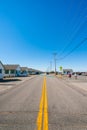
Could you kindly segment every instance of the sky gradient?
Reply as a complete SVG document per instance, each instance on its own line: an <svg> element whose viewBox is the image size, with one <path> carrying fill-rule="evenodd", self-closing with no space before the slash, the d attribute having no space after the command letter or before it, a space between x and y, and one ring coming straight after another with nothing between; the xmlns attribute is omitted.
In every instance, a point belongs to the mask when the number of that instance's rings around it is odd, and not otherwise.
<svg viewBox="0 0 87 130"><path fill-rule="evenodd" d="M59 70L59 66L63 66L63 68L71 68L75 71L87 71L87 41L77 49L70 55L65 58L66 59L60 60L60 59L73 49L73 48L85 38L87 37L87 1L85 0L36 0L0 0L0 60L5 64L19 64L22 66L26 66L37 69L45 71L50 69L50 60L52 63L52 69L54 69L54 60L53 53L57 51L57 70Z"/></svg>

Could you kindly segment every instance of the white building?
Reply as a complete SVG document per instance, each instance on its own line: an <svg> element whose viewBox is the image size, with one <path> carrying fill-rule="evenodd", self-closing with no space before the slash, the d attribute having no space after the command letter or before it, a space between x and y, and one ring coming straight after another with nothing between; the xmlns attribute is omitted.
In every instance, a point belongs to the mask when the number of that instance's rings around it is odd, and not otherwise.
<svg viewBox="0 0 87 130"><path fill-rule="evenodd" d="M26 67L21 67L21 72L20 76L28 76L29 75L28 70L28 68Z"/></svg>
<svg viewBox="0 0 87 130"><path fill-rule="evenodd" d="M19 76L20 75L20 71L21 71L20 65L15 64L17 65L10 64L6 64L8 65L4 65L5 71L5 77L12 77Z"/></svg>
<svg viewBox="0 0 87 130"><path fill-rule="evenodd" d="M42 71L30 68L28 68L28 72L30 75L34 75L44 73Z"/></svg>
<svg viewBox="0 0 87 130"><path fill-rule="evenodd" d="M4 75L4 66L0 60L0 79L3 79Z"/></svg>
<svg viewBox="0 0 87 130"><path fill-rule="evenodd" d="M63 74L70 74L68 73L72 74L73 72L73 70L71 69L63 69Z"/></svg>

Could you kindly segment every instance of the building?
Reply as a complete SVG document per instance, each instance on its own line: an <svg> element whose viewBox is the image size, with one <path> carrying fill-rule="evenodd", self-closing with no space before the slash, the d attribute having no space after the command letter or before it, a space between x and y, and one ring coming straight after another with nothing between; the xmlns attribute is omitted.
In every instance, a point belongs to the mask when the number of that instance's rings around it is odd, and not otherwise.
<svg viewBox="0 0 87 130"><path fill-rule="evenodd" d="M72 74L73 72L73 70L71 69L63 69L63 74Z"/></svg>
<svg viewBox="0 0 87 130"><path fill-rule="evenodd" d="M20 65L14 64L16 65L12 64L6 64L8 65L4 65L5 71L5 77L12 77L19 76L20 75L20 71L21 71Z"/></svg>
<svg viewBox="0 0 87 130"><path fill-rule="evenodd" d="M28 68L28 71L30 75L32 75L41 74L42 72L42 71L30 68Z"/></svg>
<svg viewBox="0 0 87 130"><path fill-rule="evenodd" d="M31 75L33 71L33 69L32 68L28 68L28 72L30 76Z"/></svg>
<svg viewBox="0 0 87 130"><path fill-rule="evenodd" d="M4 66L0 60L0 79L3 79L5 70L4 71Z"/></svg>
<svg viewBox="0 0 87 130"><path fill-rule="evenodd" d="M21 71L20 76L28 76L29 75L28 68L26 67L21 67Z"/></svg>

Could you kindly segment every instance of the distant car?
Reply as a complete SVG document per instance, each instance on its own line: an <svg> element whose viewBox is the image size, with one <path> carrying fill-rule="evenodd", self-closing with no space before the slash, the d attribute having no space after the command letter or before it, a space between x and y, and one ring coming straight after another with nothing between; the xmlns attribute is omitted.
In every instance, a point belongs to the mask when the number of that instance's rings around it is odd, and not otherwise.
<svg viewBox="0 0 87 130"><path fill-rule="evenodd" d="M46 72L47 75L49 75L49 72Z"/></svg>

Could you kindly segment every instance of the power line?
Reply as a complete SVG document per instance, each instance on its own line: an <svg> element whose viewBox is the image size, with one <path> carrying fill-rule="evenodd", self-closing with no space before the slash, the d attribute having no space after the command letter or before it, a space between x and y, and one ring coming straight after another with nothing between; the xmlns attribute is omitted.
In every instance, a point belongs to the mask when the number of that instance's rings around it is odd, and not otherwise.
<svg viewBox="0 0 87 130"><path fill-rule="evenodd" d="M72 26L72 28L75 28L76 26L75 26L76 24L72 24L77 22L77 17L79 13L79 9L80 9L80 7L82 6L83 0L80 0L80 1L77 7L77 9L74 15L74 17L72 17L71 21L69 23L71 23ZM72 36L72 33L69 34L68 32L68 35ZM65 36L67 36L67 33L65 33ZM83 14L84 10L82 11ZM70 13L70 11L68 11ZM81 12L80 15L81 15ZM70 7L70 6L69 6ZM86 8L85 9L86 9ZM81 21L80 21L81 22ZM74 26L73 25L74 25ZM78 26L77 26L78 27Z"/></svg>
<svg viewBox="0 0 87 130"><path fill-rule="evenodd" d="M68 47L72 44L76 37L81 28L85 25L86 21L84 21L84 22L80 24L81 25L77 27L79 28L75 29L78 31L75 31L71 41L69 42L60 54L61 55L64 53L67 48Z"/></svg>
<svg viewBox="0 0 87 130"><path fill-rule="evenodd" d="M79 10L81 7L83 3L83 0L81 0L79 3L79 4L75 13L71 23L74 23L77 21L78 14L80 13L81 16L81 14L82 12L83 13L86 8L84 10L83 9L81 13L79 12ZM73 25L74 25L75 24L73 24ZM73 27L72 26L72 28L73 28Z"/></svg>
<svg viewBox="0 0 87 130"><path fill-rule="evenodd" d="M63 54L67 48L69 46L70 46L75 39L77 35L80 30L85 24L87 21L86 19L84 22L83 20L82 24L80 20L79 24L74 25L73 28L73 30L74 28L73 33L70 34L72 37L71 40L66 46L60 53L59 56ZM82 12L82 14L86 12L83 11L87 10L87 6ZM81 5L83 1L80 1L79 7L80 5L81 7ZM81 14L80 17L82 16ZM77 14L78 14L78 13L77 12ZM85 16L84 17L85 19ZM74 35L72 35L72 34L73 34Z"/></svg>
<svg viewBox="0 0 87 130"><path fill-rule="evenodd" d="M87 38L84 38L81 42L76 45L72 50L63 57L62 57L57 60L63 60L64 59L72 53L78 48L86 41L87 41Z"/></svg>

